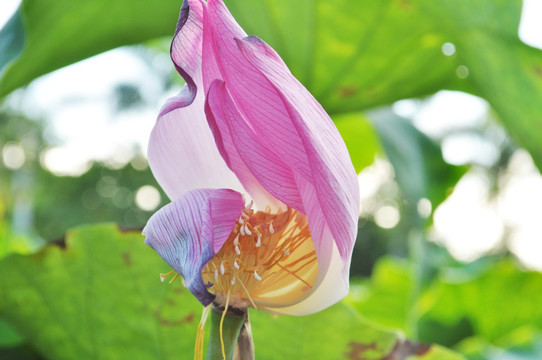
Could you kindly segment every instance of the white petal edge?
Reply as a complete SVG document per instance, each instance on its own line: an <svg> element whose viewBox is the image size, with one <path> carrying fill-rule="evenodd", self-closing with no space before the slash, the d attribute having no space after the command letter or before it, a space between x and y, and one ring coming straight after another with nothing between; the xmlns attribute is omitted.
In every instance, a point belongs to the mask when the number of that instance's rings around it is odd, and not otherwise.
<svg viewBox="0 0 542 360"><path fill-rule="evenodd" d="M187 192L199 188L227 188L235 190L241 193L245 193L244 189L234 174L228 167L218 151L215 141L204 114L204 95L199 90L193 103L186 107L178 108L159 117L152 131L149 142L148 153L149 164L156 179L171 200L175 200ZM185 87L182 91L188 91Z"/></svg>
<svg viewBox="0 0 542 360"><path fill-rule="evenodd" d="M345 282L343 267L344 265L335 242L333 246L328 270L318 287L314 289L310 295L298 303L285 307L275 308L269 307L261 310L275 314L284 315L291 315L300 316L312 314L324 309L339 301L347 295L349 291L349 284L347 278Z"/></svg>

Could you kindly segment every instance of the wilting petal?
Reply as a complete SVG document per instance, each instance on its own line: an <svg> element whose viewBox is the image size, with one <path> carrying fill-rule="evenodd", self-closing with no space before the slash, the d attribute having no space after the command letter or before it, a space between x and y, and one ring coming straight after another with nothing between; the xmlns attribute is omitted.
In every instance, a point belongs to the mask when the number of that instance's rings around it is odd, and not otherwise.
<svg viewBox="0 0 542 360"><path fill-rule="evenodd" d="M321 231L315 231L313 237L319 258L325 253L323 246L330 241L334 241L343 261L343 276L347 278L349 261L355 239L359 209L357 178L342 138L329 117L314 98L291 74L278 55L262 41L252 37L241 40L234 37L244 34L221 1L212 0L204 10L203 65L203 75L205 87L209 86L208 103L214 103L210 110L222 103L223 119L215 115L218 132L223 133L228 125L233 145L224 148L224 158L236 152L254 177L268 192L286 204L308 215L311 228L329 227L332 239L316 236ZM220 87L208 82L210 78L222 79L225 85ZM229 166L242 181L244 169ZM309 210L305 204L317 199Z"/></svg>
<svg viewBox="0 0 542 360"><path fill-rule="evenodd" d="M350 258L356 234L359 205L357 178L344 143L328 115L304 87L294 78L276 52L256 37L248 37L235 21L221 0L185 0L172 48L172 57L179 72L186 80L187 86L183 93L166 104L153 133L149 150L150 163L160 182L173 199L194 188L220 186L221 174L228 174L226 166L234 173L247 192L254 198L259 209L265 209L266 205L285 210L286 205L305 215L309 225L313 259L316 250L318 274L317 279L312 278L310 290L301 295L298 301L291 298L273 303L262 303L267 311L300 315L318 311L336 302L347 293ZM186 255L193 266L190 268L194 291L200 299L209 300L201 280L202 259L191 253ZM201 141L200 134L204 126L201 111L204 104L208 125ZM216 151L206 150L212 146L204 145L200 150L194 140L212 145L211 137ZM231 243L231 254L239 252ZM240 188L239 184L225 185L236 189ZM167 247L175 248L172 239ZM195 119L198 125L189 124ZM207 272L206 279L213 278ZM203 252L208 262L207 252Z"/></svg>
<svg viewBox="0 0 542 360"><path fill-rule="evenodd" d="M256 37L250 37L243 40L237 40L238 45L247 60L255 66L265 77L273 87L277 89L288 112L291 120L305 149L311 174L307 179L315 188L322 212L334 238L342 258L346 261L350 257L357 228L357 221L359 214L359 194L357 178L343 140L332 121L322 107L306 89L293 77L284 63L272 48Z"/></svg>
<svg viewBox="0 0 542 360"><path fill-rule="evenodd" d="M198 188L228 188L243 192L241 184L226 164L218 151L215 141L205 118L203 107L204 96L200 91L194 101L188 106L176 108L164 114L160 115L150 137L148 151L148 158L151 169L155 177L170 199L175 200L185 193ZM190 96L186 86L178 97L179 99L183 95Z"/></svg>
<svg viewBox="0 0 542 360"><path fill-rule="evenodd" d="M234 191L226 189L201 189L189 192L161 209L151 217L142 233L146 236L145 243L151 247L177 272L185 279L187 287L199 300L205 306L213 302L214 296L207 291L208 286L203 283L201 271L220 249L230 234L237 218L239 217L244 206L242 195Z"/></svg>

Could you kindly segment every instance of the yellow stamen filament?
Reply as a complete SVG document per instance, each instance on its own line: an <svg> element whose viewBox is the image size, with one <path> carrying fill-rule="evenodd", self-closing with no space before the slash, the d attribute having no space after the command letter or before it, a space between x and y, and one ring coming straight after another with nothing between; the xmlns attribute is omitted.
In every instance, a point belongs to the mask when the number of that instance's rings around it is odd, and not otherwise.
<svg viewBox="0 0 542 360"><path fill-rule="evenodd" d="M172 274L175 273L175 270L171 270L171 271L165 274L160 273L160 278L161 282L164 282L166 277L167 277Z"/></svg>
<svg viewBox="0 0 542 360"><path fill-rule="evenodd" d="M173 278L169 281L169 285L170 284L176 280L180 275L177 273L176 273ZM184 282L183 280L183 284L184 286Z"/></svg>
<svg viewBox="0 0 542 360"><path fill-rule="evenodd" d="M250 302L253 307L253 308L257 309L257 307L249 293L247 288L246 287L243 283L241 279L240 279L236 276L237 280L238 278L239 283L243 288L245 290L245 294L246 294Z"/></svg>
<svg viewBox="0 0 542 360"><path fill-rule="evenodd" d="M199 325L198 326L195 346L194 355L194 360L202 360L204 351L203 352L204 342L204 334L205 336L204 327L206 322L211 308L210 304L209 306L204 307Z"/></svg>
<svg viewBox="0 0 542 360"><path fill-rule="evenodd" d="M273 213L268 210L255 212L249 204L242 212L233 228L232 232L221 249L202 271L203 280L212 284L209 291L217 295L217 302L223 304L227 293L231 295L230 305L237 307L264 307L274 304L286 305L302 299L315 283L318 272L317 258L306 216L290 208L283 212Z"/></svg>
<svg viewBox="0 0 542 360"><path fill-rule="evenodd" d="M223 358L223 360L225 360L226 359L225 348L223 337L223 324L229 305L231 291L232 290L228 291L224 310L221 317L220 324L220 333L221 347Z"/></svg>

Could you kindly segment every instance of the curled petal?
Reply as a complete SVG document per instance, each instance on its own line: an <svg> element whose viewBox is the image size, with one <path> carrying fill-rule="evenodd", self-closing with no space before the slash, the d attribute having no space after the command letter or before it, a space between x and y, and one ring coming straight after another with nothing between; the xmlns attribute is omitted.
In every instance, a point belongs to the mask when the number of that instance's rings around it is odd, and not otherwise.
<svg viewBox="0 0 542 360"><path fill-rule="evenodd" d="M192 103L196 96L198 85L201 81L201 65L202 61L201 44L203 34L202 25L202 13L203 15L202 2L192 0L183 2L173 42L170 51L171 57L179 74L183 77L186 82L186 88L180 96L168 100L161 110L160 115L163 115L177 108L187 106Z"/></svg>
<svg viewBox="0 0 542 360"><path fill-rule="evenodd" d="M158 180L173 200L187 191L179 200L182 205L175 205L174 209L192 214L198 213L191 196L200 192L194 188L224 186L241 189L233 174L261 208L269 205L274 208L291 207L307 216L311 235L318 258L318 276L312 290L298 302L270 305L266 311L300 315L318 311L336 302L347 293L350 260L356 235L359 201L357 178L343 140L329 117L315 99L293 76L275 51L257 37L248 37L235 21L221 0L185 0L171 52L176 67L187 83L185 90L166 104L153 131L149 148L149 162ZM210 296L201 280L202 267L218 249L213 242L204 240L199 259L193 252L196 246L190 247L188 256L182 255L191 263L178 268L188 274L189 287L204 304ZM147 241L172 265L186 260L173 256L171 252L157 249L172 248L179 253L174 241L166 241L167 246L154 247L155 239ZM208 233L198 236L207 239Z"/></svg>
<svg viewBox="0 0 542 360"><path fill-rule="evenodd" d="M222 105L223 117L215 116L216 126L223 134L229 127L232 144L222 150L224 159L233 154L241 157L245 166L237 168L229 164L231 169L242 180L247 168L253 177L272 195L287 205L307 214L319 259L323 256L326 243L334 241L343 261L342 272L346 279L356 234L359 209L359 200L357 178L344 142L330 118L314 98L293 76L275 51L262 41L254 37L235 38L243 33L229 13L222 1L212 0L204 10L203 73L205 88L209 87L208 100L211 110ZM222 79L221 86L215 85L217 80L208 84L208 78ZM325 227L329 228L329 232L317 230ZM324 237L317 235L325 233L331 236Z"/></svg>
<svg viewBox="0 0 542 360"><path fill-rule="evenodd" d="M184 1L182 6L175 36L171 48L171 56L178 71L184 77L186 84L179 95L168 100L162 109L150 137L148 151L149 163L155 177L170 199L175 200L188 191L200 188L228 188L243 192L243 188L233 173L229 170L217 149L215 141L207 123L204 112L204 93L201 78L201 68L202 56L201 52L203 4L197 0Z"/></svg>
<svg viewBox="0 0 542 360"><path fill-rule="evenodd" d="M301 172L300 175L314 187L321 211L317 216L323 216L330 229L342 258L345 262L350 259L356 235L359 212L359 191L357 177L344 142L334 124L322 107L306 89L291 73L275 51L261 40L256 37L251 37L236 41L248 61L256 67L267 80L266 85L275 88L281 98L306 155L309 172L309 176ZM291 167L295 167L296 163L290 162ZM311 215L307 212L310 221Z"/></svg>
<svg viewBox="0 0 542 360"><path fill-rule="evenodd" d="M177 272L185 279L187 288L193 293L204 306L210 304L215 297L207 291L209 284L204 284L201 273L206 264L210 261L219 250L227 239L232 230L236 220L240 215L244 205L241 194L229 189L202 189L189 192L173 202L165 206L152 216L143 231L146 238L145 243L151 247Z"/></svg>

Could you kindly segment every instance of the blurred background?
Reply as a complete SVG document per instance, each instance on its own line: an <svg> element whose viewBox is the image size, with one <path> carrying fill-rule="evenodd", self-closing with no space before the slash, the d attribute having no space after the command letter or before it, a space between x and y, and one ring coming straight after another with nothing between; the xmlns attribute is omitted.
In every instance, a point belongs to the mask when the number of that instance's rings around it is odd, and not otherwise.
<svg viewBox="0 0 542 360"><path fill-rule="evenodd" d="M339 1L255 1L225 1L247 33L260 36L279 52L293 72L329 112L344 137L359 175L361 210L357 243L352 264L352 292L346 301L375 324L404 331L409 338L451 347L471 359L542 359L542 178L539 170L542 163L542 1L522 1ZM140 5L122 15L129 26L111 34L116 13L95 18L81 5L61 5L59 1L22 1L4 0L0 4L0 115L0 257L32 253L51 242L63 242L67 230L83 224L115 222L123 229L140 230L155 210L169 202L151 174L146 158L147 141L160 106L184 85L171 64L168 51L180 1L166 1L149 15L150 21L137 28ZM42 358L14 321L3 321L0 313L0 358ZM99 14L103 1L88 2Z"/></svg>

